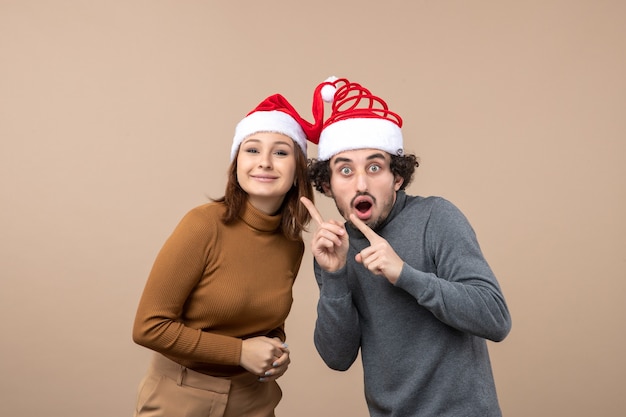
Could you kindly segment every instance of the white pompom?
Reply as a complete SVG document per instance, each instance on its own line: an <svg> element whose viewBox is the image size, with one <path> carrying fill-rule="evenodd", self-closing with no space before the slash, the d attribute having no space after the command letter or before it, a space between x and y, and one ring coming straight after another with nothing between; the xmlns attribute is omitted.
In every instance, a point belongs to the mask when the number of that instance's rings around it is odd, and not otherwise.
<svg viewBox="0 0 626 417"><path fill-rule="evenodd" d="M334 101L334 96L336 92L336 87L332 85L326 85L324 86L323 86L320 92L321 95L324 102L331 103ZM338 81L338 77L334 76L330 76L323 82L334 83L337 79Z"/></svg>
<svg viewBox="0 0 626 417"><path fill-rule="evenodd" d="M336 89L334 86L330 85L326 85L322 87L321 91L321 95L323 100L328 103L332 103L333 102Z"/></svg>

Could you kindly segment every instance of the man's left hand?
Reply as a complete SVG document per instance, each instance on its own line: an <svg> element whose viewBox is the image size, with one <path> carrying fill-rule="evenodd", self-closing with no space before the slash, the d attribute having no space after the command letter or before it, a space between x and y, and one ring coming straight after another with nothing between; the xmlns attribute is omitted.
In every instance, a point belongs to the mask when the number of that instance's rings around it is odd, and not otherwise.
<svg viewBox="0 0 626 417"><path fill-rule="evenodd" d="M355 260L363 265L368 270L377 275L382 275L391 283L395 285L401 273L404 262L397 254L388 242L374 231L354 214L350 214L350 220L364 235L370 243L370 246L364 249L356 255Z"/></svg>

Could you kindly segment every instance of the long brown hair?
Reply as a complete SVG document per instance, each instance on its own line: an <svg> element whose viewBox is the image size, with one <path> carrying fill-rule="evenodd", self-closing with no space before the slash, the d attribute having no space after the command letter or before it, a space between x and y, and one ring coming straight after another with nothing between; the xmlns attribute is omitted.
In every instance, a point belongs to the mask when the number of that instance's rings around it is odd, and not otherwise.
<svg viewBox="0 0 626 417"><path fill-rule="evenodd" d="M308 177L307 160L304 154L298 145L294 142L296 164L294 184L286 194L280 209L282 217L281 230L286 237L292 240L300 240L303 232L311 219L309 212L300 201L300 197L304 196L314 202L314 194L312 185ZM246 192L242 189L237 180L237 158L235 157L231 163L228 172L228 176L225 193L223 197L214 201L225 203L226 209L222 219L226 225L237 220L245 206L248 196Z"/></svg>

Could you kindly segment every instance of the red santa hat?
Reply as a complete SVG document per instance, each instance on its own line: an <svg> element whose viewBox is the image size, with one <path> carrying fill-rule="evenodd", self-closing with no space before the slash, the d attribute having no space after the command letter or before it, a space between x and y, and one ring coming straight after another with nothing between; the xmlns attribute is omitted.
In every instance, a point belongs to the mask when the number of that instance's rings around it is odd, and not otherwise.
<svg viewBox="0 0 626 417"><path fill-rule="evenodd" d="M252 134L260 132L272 132L286 135L296 142L306 157L307 153L307 139L316 143L320 133L323 116L323 103L320 98L313 98L313 109L314 123L310 123L303 119L289 102L281 94L275 94L266 98L242 119L236 126L231 152L231 161L235 159L240 145L243 140Z"/></svg>
<svg viewBox="0 0 626 417"><path fill-rule="evenodd" d="M348 150L371 148L385 151L393 155L403 155L402 119L399 115L389 110L385 101L374 95L360 84L351 82L344 78L331 77L316 88L316 95L320 95L325 102L332 102L332 110L330 116L323 124L317 142L314 137L311 141L318 144L318 160L327 160L338 153Z"/></svg>

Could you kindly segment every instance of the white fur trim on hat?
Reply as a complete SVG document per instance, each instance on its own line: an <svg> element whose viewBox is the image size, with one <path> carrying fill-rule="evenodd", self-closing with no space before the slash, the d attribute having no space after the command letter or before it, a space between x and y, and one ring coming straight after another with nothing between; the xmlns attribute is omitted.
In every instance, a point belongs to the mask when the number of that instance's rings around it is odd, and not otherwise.
<svg viewBox="0 0 626 417"><path fill-rule="evenodd" d="M388 120L379 118L352 118L338 121L331 124L324 129L321 134L318 146L318 160L328 160L338 153L349 150L364 149L369 148L382 150L393 155L403 155L403 139L400 127L396 124Z"/></svg>
<svg viewBox="0 0 626 417"><path fill-rule="evenodd" d="M307 141L306 136L300 124L292 117L284 112L276 110L270 111L259 111L251 113L239 122L236 127L231 152L231 161L235 160L240 144L244 139L252 134L260 132L271 132L283 134L294 140L299 146L305 155L307 155Z"/></svg>

